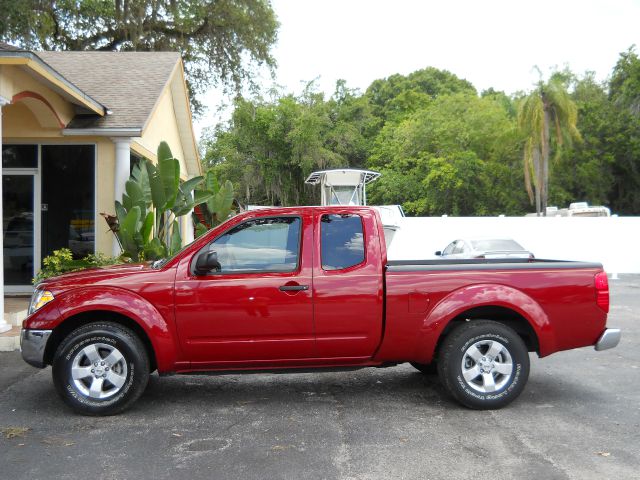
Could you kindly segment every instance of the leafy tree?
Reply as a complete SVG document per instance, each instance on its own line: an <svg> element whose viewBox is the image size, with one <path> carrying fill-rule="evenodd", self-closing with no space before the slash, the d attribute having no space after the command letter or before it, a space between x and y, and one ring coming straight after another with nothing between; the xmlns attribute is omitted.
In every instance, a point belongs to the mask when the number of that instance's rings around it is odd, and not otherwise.
<svg viewBox="0 0 640 480"><path fill-rule="evenodd" d="M315 90L312 82L301 96L286 95L269 102L259 98L253 100L237 99L231 121L228 126L219 126L206 141L204 160L206 168L213 167L219 178L227 178L234 182L242 202L275 205L313 204L318 202L319 192L303 182L313 170L363 165L368 153L368 145L365 133L370 130L374 121L367 103L346 87L343 82L338 82L337 93L328 100Z"/></svg>
<svg viewBox="0 0 640 480"><path fill-rule="evenodd" d="M408 213L416 215L464 215L506 213L519 213L523 211L524 198L517 195L514 186L523 179L517 176L513 167L518 161L518 137L515 122L502 102L490 97L480 98L470 93L459 93L451 95L443 95L398 123L387 123L379 134L372 149L368 167L382 172L383 176L369 188L369 198L372 204L401 203Z"/></svg>
<svg viewBox="0 0 640 480"><path fill-rule="evenodd" d="M414 72L406 76L398 74L393 75L385 79L375 80L367 89L365 94L371 105L374 115L381 119L383 125L386 121L397 121L409 114L427 105L429 101L438 97L463 92L476 94L476 90L470 82L459 78L455 75L445 70L440 70L433 67L429 67Z"/></svg>
<svg viewBox="0 0 640 480"><path fill-rule="evenodd" d="M621 53L618 62L614 68L610 83L610 97L614 104L628 110L631 115L640 116L640 60L635 50L635 44L625 52Z"/></svg>
<svg viewBox="0 0 640 480"><path fill-rule="evenodd" d="M555 164L551 166L552 172L549 183L549 202L561 206L565 206L572 202L584 200L594 205L610 205L610 192L614 181L612 169L615 158L612 152L612 145L610 141L615 125L612 116L612 109L607 93L607 86L596 81L593 72L588 72L581 78L569 76L572 86L572 98L578 109L578 127L583 141L570 148L565 148Z"/></svg>
<svg viewBox="0 0 640 480"><path fill-rule="evenodd" d="M194 209L193 220L196 227L196 236L200 236L210 229L222 223L235 213L234 203L235 201L233 184L228 180L220 184L212 169L205 173L203 184L198 187L196 191L203 191L205 195L210 193L211 197L205 202L201 203Z"/></svg>
<svg viewBox="0 0 640 480"><path fill-rule="evenodd" d="M627 52L623 52L614 68L610 83L609 96L611 106L609 122L612 127L607 140L611 148L611 153L615 159L612 166L612 171L614 178L614 183L611 193L611 205L614 211L625 214L640 214L640 59L632 46Z"/></svg>
<svg viewBox="0 0 640 480"><path fill-rule="evenodd" d="M580 134L577 128L577 108L570 96L562 79L558 76L552 76L548 82L539 82L538 87L521 101L518 110L518 124L526 137L524 149L524 162L525 184L531 203L535 192L535 202L538 215L546 215L546 209L548 200L549 160L552 143L552 135L554 136L556 151L556 159L564 144L571 144L572 140L580 140Z"/></svg>
<svg viewBox="0 0 640 480"><path fill-rule="evenodd" d="M135 51L178 51L182 55L191 92L192 104L196 113L202 113L202 106L193 95L219 83L237 90L247 81L251 86L254 68L264 64L273 69L276 63L269 50L276 41L278 23L268 0L204 0L200 1L178 0L162 1L154 0L56 0L3 0L0 21L0 40L13 42L34 50L112 50Z"/></svg>

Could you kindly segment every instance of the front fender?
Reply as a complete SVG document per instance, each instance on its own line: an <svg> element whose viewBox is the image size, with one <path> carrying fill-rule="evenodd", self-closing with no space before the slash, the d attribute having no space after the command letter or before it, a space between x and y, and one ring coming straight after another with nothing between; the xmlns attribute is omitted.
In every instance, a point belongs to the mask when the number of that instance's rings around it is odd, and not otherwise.
<svg viewBox="0 0 640 480"><path fill-rule="evenodd" d="M34 316L29 319L28 329L54 329L69 318L79 314L94 311L104 311L117 313L129 318L138 324L146 333L154 350L159 372L173 371L178 357L177 337L173 323L170 325L155 307L148 301L135 293L125 289L102 286L98 287L84 287L70 290L56 296L55 307L59 315L53 320L50 315Z"/></svg>
<svg viewBox="0 0 640 480"><path fill-rule="evenodd" d="M443 298L437 304L428 314L422 323L420 330L420 347L422 359L426 364L432 360L438 340L444 330L451 321L465 312L478 307L493 306L502 307L514 311L524 318L534 330L539 342L540 355L543 356L555 350L556 340L552 325L543 309L534 299L517 289L505 285L495 284L476 284L453 291Z"/></svg>

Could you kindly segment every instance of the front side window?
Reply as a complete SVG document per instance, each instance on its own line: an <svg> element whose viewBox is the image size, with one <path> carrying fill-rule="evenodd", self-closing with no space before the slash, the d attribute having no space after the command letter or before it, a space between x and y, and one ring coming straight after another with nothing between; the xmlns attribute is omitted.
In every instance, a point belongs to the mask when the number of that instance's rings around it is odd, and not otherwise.
<svg viewBox="0 0 640 480"><path fill-rule="evenodd" d="M322 268L325 270L336 270L348 268L363 262L365 257L363 230L361 218L357 215L345 214L336 214L328 215L326 214L321 217L321 250Z"/></svg>
<svg viewBox="0 0 640 480"><path fill-rule="evenodd" d="M218 238L209 245L208 251L216 251L221 273L248 272L291 272L296 270L298 263L301 221L299 217L279 217L277 218L261 218L248 221L236 226Z"/></svg>

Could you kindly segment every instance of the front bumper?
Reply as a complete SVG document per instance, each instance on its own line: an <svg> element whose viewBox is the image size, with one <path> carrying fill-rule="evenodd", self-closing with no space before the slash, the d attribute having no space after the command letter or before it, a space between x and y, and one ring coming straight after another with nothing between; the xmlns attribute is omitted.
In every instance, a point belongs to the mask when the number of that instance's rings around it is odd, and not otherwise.
<svg viewBox="0 0 640 480"><path fill-rule="evenodd" d="M616 347L621 339L621 330L617 328L607 328L602 334L594 347L596 351L600 351Z"/></svg>
<svg viewBox="0 0 640 480"><path fill-rule="evenodd" d="M25 361L31 365L38 368L43 368L46 366L44 362L44 355L47 342L53 330L36 330L22 329L21 334L20 343L22 352L22 356Z"/></svg>

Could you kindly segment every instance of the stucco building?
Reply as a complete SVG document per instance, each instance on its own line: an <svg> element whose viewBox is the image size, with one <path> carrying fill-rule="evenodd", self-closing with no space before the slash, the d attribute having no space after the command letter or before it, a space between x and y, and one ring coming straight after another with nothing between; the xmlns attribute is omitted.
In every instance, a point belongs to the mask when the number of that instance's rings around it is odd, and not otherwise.
<svg viewBox="0 0 640 480"><path fill-rule="evenodd" d="M176 52L30 52L0 42L0 124L2 160L3 262L4 292L31 292L31 280L40 267L42 259L56 249L68 247L79 257L95 251L111 255L120 251L99 212L114 213L114 199L121 199L133 163L144 156L155 162L157 145L163 140L168 142L174 155L180 161L183 180L199 174L201 169L193 132L188 96L181 59ZM183 227L185 241L189 241L190 228Z"/></svg>

